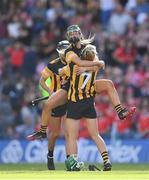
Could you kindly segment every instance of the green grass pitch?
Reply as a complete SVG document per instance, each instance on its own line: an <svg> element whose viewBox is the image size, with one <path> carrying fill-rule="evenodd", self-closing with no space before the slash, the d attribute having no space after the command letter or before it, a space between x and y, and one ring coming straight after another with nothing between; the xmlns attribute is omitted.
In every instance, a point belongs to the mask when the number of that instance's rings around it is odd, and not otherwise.
<svg viewBox="0 0 149 180"><path fill-rule="evenodd" d="M41 179L46 180L46 179L50 180L92 180L96 179L101 180L125 180L123 179L130 180L149 180L149 164L113 164L113 166L112 171L108 172L98 171L88 171L72 172L68 172L63 169L65 169L64 164L56 164L56 171L51 171L47 170L46 164L1 164L0 167L0 180L12 179L15 180L33 180L31 179L37 180Z"/></svg>

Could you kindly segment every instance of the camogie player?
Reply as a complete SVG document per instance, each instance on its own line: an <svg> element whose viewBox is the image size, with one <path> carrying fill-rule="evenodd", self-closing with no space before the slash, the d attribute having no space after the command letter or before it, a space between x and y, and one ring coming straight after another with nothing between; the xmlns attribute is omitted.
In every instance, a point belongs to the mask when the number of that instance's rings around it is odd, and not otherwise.
<svg viewBox="0 0 149 180"><path fill-rule="evenodd" d="M60 106L66 104L67 100L67 92L69 88L69 80L65 81L61 86L61 89L58 90L52 94L49 98L44 104L42 112L41 122L41 126L40 131L34 133L28 136L27 137L28 140L32 140L44 138L46 137L46 131L49 120L49 115L51 115L51 111L58 106ZM75 63L79 66L82 67L92 67L96 66L101 67L103 66L103 61L97 61L91 62L87 60L79 60ZM61 69L60 67L56 68L53 68L53 72L57 75L59 76L58 72L58 68ZM65 49L58 51L60 55L61 56L65 55L64 54Z"/></svg>
<svg viewBox="0 0 149 180"><path fill-rule="evenodd" d="M42 118L41 127L40 131L36 132L29 136L28 137L29 140L40 139L46 137L46 129L49 119L49 115L51 114L51 110L57 106L65 104L67 100L67 91L69 87L69 83L67 83L63 85L61 89L60 89L50 96L48 100L45 102L42 113ZM109 97L111 101L118 113L119 118L122 119L131 119L132 116L135 111L135 109L134 107L129 109L128 111L125 107L124 109L121 104L116 90L114 86L112 81L104 79L100 79L102 80L96 80L95 83L96 94L103 92L101 91L107 91ZM67 37L69 42L73 44L73 42L79 39L80 40L86 44L87 44L91 43L92 39L87 40L85 41L82 34L80 28L76 25L72 25L74 26L70 26L67 31ZM97 66L101 67L103 66L103 62L96 61L92 62L90 62L83 60L83 62L80 58L80 54L76 54L76 58L71 58L71 61L79 66L84 66L84 68L94 67ZM70 57L68 58L67 59L66 57L68 65L70 62ZM69 56L71 53L72 52L69 52Z"/></svg>
<svg viewBox="0 0 149 180"><path fill-rule="evenodd" d="M80 170L81 166L77 159L77 139L78 139L80 119L85 118L86 124L90 135L92 139L95 143L102 157L104 166L103 171L107 171L111 170L111 165L108 154L105 142L100 135L98 129L97 124L96 113L94 105L95 87L95 83L96 77L98 70L104 66L104 64L101 60L102 65L93 71L86 72L79 75L76 72L76 66L75 62L80 58L82 52L87 46L87 44L92 43L87 40L83 39L79 26L70 26L67 30L67 34L70 38L69 41L71 44L69 48L65 50L65 59L68 65L59 71L62 76L64 72L70 79L70 84L68 92L67 113L67 117L65 121L65 132L67 137L66 144L67 158L65 162L67 170L71 171L75 171ZM93 60L99 59L96 54Z"/></svg>
<svg viewBox="0 0 149 180"><path fill-rule="evenodd" d="M50 61L46 67L45 67L41 73L40 83L41 87L49 93L49 95L55 92L61 88L61 84L64 83L67 77L65 76L61 77L55 73L58 72L58 69L64 67L66 64L63 54L61 54L61 50L67 49L69 45L69 42L65 40L58 43L57 52L59 53L59 57L57 59ZM66 113L66 103L53 109L52 108L51 116L48 112L48 117L50 120L51 129L50 134L48 141L48 147L47 162L47 166L49 170L55 170L54 162L53 159L53 155L55 144L56 141L60 133L61 124L61 120L64 116ZM45 127L43 123L41 130L41 132L43 132L43 134L39 134L38 138L42 138L46 137L46 134L44 134L47 128L47 124L46 123ZM46 81L50 76L51 81L50 86L47 86ZM30 140L34 140L34 136L28 136L27 138Z"/></svg>
<svg viewBox="0 0 149 180"><path fill-rule="evenodd" d="M51 110L56 107L61 105L66 104L67 100L67 90L69 87L69 81L61 86L61 89L58 90L50 96L48 100L44 103L42 114L42 118L40 131L36 132L31 135L28 136L29 140L39 139L47 137L46 136L46 129L49 119L49 115L51 114ZM125 108L122 106L117 92L112 81L107 79L99 79L95 80L95 86L96 94L99 94L104 91L108 93L107 94L112 104L117 112L120 119L122 120L129 119L131 120L132 116L133 115L135 111L135 107L131 107L130 109ZM92 67L98 66L100 67L104 66L102 62L94 61L96 62L85 61L84 59L83 61L80 59L82 58L77 56L77 60L73 60L73 61L78 67L75 69L82 72L87 70L87 68ZM75 34L77 32L80 39L84 39L81 32L80 28L76 25L72 25L74 26L69 27L67 33L67 38L69 42L71 42L73 37L73 35L71 34L74 30ZM63 56L64 50L62 50L58 52ZM92 39L90 39L87 43L91 43ZM80 67L81 67L81 69L77 68ZM58 74L58 72L55 73ZM68 63L70 62L65 62ZM83 71L82 69L83 66Z"/></svg>

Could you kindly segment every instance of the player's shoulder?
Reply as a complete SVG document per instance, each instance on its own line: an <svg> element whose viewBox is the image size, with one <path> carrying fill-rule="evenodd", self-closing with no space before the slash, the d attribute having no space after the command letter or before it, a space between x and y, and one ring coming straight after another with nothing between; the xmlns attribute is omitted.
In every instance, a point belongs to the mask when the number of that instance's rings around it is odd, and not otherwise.
<svg viewBox="0 0 149 180"><path fill-rule="evenodd" d="M51 61L50 60L48 64L51 64L49 65L54 64L55 64L59 62L60 62L60 58L57 58L55 59Z"/></svg>
<svg viewBox="0 0 149 180"><path fill-rule="evenodd" d="M61 58L56 58L58 59L55 59L49 62L46 67L54 73L57 73L57 67L60 62L61 62L60 59Z"/></svg>
<svg viewBox="0 0 149 180"><path fill-rule="evenodd" d="M70 45L70 47L69 45L67 49L65 49L65 55L70 51L72 51L72 45Z"/></svg>

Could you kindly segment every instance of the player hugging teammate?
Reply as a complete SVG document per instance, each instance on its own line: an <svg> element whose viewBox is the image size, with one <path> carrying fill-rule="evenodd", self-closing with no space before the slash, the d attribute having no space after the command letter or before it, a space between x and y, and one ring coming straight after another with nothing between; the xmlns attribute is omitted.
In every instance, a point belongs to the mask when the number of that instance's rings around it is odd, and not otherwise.
<svg viewBox="0 0 149 180"><path fill-rule="evenodd" d="M67 65L64 67L59 67L59 75L57 68L51 68L53 73L59 76L66 76L70 79L66 83L62 83L60 89L53 94L49 98L44 105L42 113L42 117L41 128L39 132L35 132L27 138L30 140L38 139L46 137L46 129L48 124L52 109L67 102L67 117L64 122L65 131L66 147L66 155L67 153L66 166L67 170L74 171L81 169L82 163L78 162L77 155L77 141L79 129L79 121L81 118L85 118L87 127L90 135L93 140L96 144L99 151L103 159L104 166L103 171L111 170L111 165L105 143L101 136L99 134L97 126L96 114L94 106L94 100L95 92L100 94L101 92L106 90L110 99L116 110L120 119L131 118L135 110L134 107L129 110L121 106L119 98L115 88L110 80L96 80L96 76L99 69L104 67L104 62L99 60L96 53L96 47L89 45L93 40L93 38L85 40L78 25L73 25L67 28L67 38L70 44L65 51L59 51L59 53L65 55L63 59ZM53 160L53 156L54 144L51 150L49 150L48 156ZM83 53L84 57L81 57Z"/></svg>

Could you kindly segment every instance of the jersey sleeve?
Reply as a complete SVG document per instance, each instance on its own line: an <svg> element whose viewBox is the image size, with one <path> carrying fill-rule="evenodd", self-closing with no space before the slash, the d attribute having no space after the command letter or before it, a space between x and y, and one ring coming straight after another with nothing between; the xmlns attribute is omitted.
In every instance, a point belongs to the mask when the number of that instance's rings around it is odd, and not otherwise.
<svg viewBox="0 0 149 180"><path fill-rule="evenodd" d="M50 77L51 78L55 72L56 75L57 73L58 75L58 68L56 68L56 64L53 63L52 65L52 63L48 63L48 64L43 70L41 73L41 75L44 79L48 79Z"/></svg>
<svg viewBox="0 0 149 180"><path fill-rule="evenodd" d="M49 67L46 67L42 70L41 75L44 79L48 79L50 77L51 78L53 73L52 72L52 71L47 68Z"/></svg>
<svg viewBox="0 0 149 180"><path fill-rule="evenodd" d="M73 48L69 48L65 50L65 60L67 64L71 63L72 59L71 60L71 55L74 53L72 49Z"/></svg>
<svg viewBox="0 0 149 180"><path fill-rule="evenodd" d="M58 67L57 69L56 64L52 63L54 64L48 63L47 67L49 70L50 71L51 71L56 74L58 75Z"/></svg>
<svg viewBox="0 0 149 180"><path fill-rule="evenodd" d="M69 64L65 66L62 68L62 69L65 75L65 76L70 77L70 68Z"/></svg>

